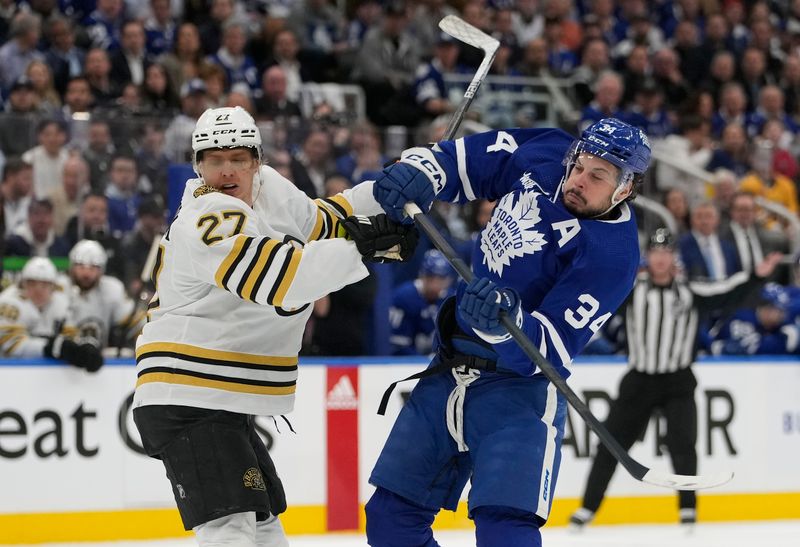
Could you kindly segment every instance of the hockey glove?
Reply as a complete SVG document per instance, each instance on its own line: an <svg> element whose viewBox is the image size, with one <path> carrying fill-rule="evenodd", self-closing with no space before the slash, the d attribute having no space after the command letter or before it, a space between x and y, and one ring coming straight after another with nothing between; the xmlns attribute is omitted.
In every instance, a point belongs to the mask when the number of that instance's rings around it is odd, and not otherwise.
<svg viewBox="0 0 800 547"><path fill-rule="evenodd" d="M518 294L514 289L508 288L501 289L498 285L487 278L481 278L475 277L466 287L459 301L458 311L462 318L466 322L486 340L495 343L504 342L511 337L500 321L500 312L504 311L520 325L522 321L521 300Z"/></svg>
<svg viewBox="0 0 800 547"><path fill-rule="evenodd" d="M345 238L353 241L364 259L379 263L405 261L412 255L416 247L418 239L418 234L415 227L392 222L384 213L373 216L356 215L348 217L339 224L345 232Z"/></svg>
<svg viewBox="0 0 800 547"><path fill-rule="evenodd" d="M89 372L95 372L101 368L104 363L101 351L94 345L87 343L79 344L60 335L50 338L44 349L44 356L62 360L77 367L86 369Z"/></svg>
<svg viewBox="0 0 800 547"><path fill-rule="evenodd" d="M383 208L389 217L396 222L409 223L413 221L404 213L403 206L408 202L415 202L423 212L429 211L436 195L445 185L445 173L438 163L430 150L426 148L413 148L404 152L401 160L385 168L375 182L373 186L373 196Z"/></svg>

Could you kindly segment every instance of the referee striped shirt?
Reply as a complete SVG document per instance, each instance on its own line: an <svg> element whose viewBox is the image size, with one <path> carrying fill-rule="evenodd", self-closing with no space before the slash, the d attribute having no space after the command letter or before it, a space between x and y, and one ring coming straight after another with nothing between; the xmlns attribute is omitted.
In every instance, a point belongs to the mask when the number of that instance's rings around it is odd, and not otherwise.
<svg viewBox="0 0 800 547"><path fill-rule="evenodd" d="M695 359L697 351L697 337L701 318L705 315L734 304L761 281L747 272L739 272L721 281L703 282L688 282L676 279L668 286L658 286L652 283L648 274L644 272L638 276L632 292L625 304L625 320L629 361L629 366L639 372L650 374L670 373L689 367Z"/></svg>

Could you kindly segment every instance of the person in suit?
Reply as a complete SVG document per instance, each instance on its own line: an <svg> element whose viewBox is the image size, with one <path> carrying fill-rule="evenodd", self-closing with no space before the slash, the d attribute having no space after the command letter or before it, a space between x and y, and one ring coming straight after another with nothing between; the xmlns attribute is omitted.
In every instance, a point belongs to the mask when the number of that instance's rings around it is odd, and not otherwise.
<svg viewBox="0 0 800 547"><path fill-rule="evenodd" d="M719 213L714 203L704 201L699 203L692 208L690 217L691 231L680 238L679 245L680 254L686 273L690 280L703 279L715 281L724 279L741 269L735 247L728 241L720 238L718 233L719 219Z"/></svg>
<svg viewBox="0 0 800 547"><path fill-rule="evenodd" d="M730 211L731 217L730 222L726 229L720 231L721 238L734 244L739 262L743 270L751 272L755 264L759 263L767 255L772 252L788 253L789 249L787 237L781 232L764 228L756 219L757 207L754 195L744 192L736 192L732 198ZM769 280L789 284L789 273L785 267L778 267Z"/></svg>
<svg viewBox="0 0 800 547"><path fill-rule="evenodd" d="M152 63L146 48L146 36L143 24L137 20L130 20L123 25L121 35L121 48L111 55L111 78L119 85L131 82L138 86L144 84L146 69Z"/></svg>

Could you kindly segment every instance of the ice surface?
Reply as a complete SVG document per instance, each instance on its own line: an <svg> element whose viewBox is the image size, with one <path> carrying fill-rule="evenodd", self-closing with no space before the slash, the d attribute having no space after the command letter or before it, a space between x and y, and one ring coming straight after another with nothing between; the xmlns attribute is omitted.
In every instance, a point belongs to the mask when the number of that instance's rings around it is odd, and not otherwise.
<svg viewBox="0 0 800 547"><path fill-rule="evenodd" d="M696 525L691 533L677 525L647 526L590 526L576 535L565 528L554 527L543 529L544 547L751 547L756 544L772 547L797 547L800 543L800 521L770 521L755 523L713 523ZM289 537L291 547L366 547L366 541L361 534L334 534ZM183 540L128 542L76 543L41 544L37 547L190 547L196 545L191 537ZM466 547L475 545L473 533L465 531L436 532L436 539L442 547Z"/></svg>

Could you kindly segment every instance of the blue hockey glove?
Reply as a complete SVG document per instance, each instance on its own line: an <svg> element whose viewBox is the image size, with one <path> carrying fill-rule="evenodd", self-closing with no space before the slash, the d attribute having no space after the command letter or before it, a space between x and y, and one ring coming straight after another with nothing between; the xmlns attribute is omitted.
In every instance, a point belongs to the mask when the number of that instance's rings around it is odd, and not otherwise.
<svg viewBox="0 0 800 547"><path fill-rule="evenodd" d="M521 300L518 294L514 289L508 288L501 289L498 285L487 278L474 278L467 286L459 302L458 310L462 318L474 329L491 337L503 337L496 342L503 341L509 337L507 331L500 321L500 311L504 311L520 325L521 313L520 306Z"/></svg>
<svg viewBox="0 0 800 547"><path fill-rule="evenodd" d="M426 148L413 148L404 152L401 160L385 168L375 182L373 188L373 195L391 219L397 222L412 222L404 213L403 206L408 202L415 202L423 212L428 212L436 195L445 186L445 173L430 150Z"/></svg>

